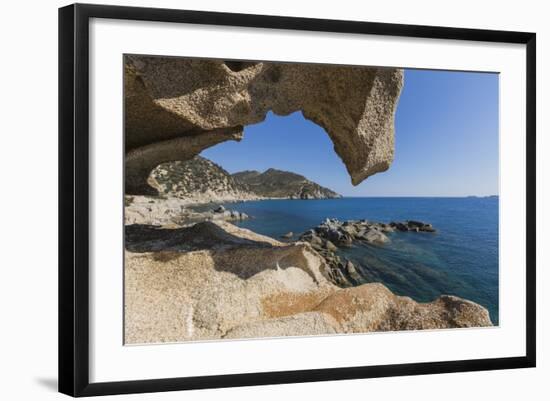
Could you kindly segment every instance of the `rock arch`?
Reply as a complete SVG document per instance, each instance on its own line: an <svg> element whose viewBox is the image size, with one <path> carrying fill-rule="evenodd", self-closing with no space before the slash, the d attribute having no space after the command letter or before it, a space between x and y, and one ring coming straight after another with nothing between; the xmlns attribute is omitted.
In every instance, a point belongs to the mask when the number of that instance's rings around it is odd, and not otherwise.
<svg viewBox="0 0 550 401"><path fill-rule="evenodd" d="M261 122L269 110L278 115L286 115L300 110L305 117L325 129L334 144L334 150L343 161L355 186L371 175L388 169L393 159L394 147L394 115L403 83L403 70L394 68L263 62L232 61L150 56L126 55L125 60L125 106L126 194L145 194L155 192L147 183L147 177L153 168L164 162L190 159L206 148L227 140L241 140L243 126Z"/></svg>

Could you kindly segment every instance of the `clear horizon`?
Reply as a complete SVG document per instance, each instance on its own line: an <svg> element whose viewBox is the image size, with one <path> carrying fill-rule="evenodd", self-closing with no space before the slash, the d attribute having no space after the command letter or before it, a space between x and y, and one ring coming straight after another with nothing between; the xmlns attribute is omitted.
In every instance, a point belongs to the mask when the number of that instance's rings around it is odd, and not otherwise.
<svg viewBox="0 0 550 401"><path fill-rule="evenodd" d="M277 116L270 112L263 122L245 127L243 138L240 142L228 141L204 150L200 155L213 161L231 173L246 170L264 171L271 168L297 173L346 197L457 197L498 195L499 126L498 105L498 74L490 73L462 72L406 69L404 86L395 115L395 148L394 161L386 172L376 174L354 187L343 163L334 151L331 140L322 128L304 118L300 112L285 116Z"/></svg>

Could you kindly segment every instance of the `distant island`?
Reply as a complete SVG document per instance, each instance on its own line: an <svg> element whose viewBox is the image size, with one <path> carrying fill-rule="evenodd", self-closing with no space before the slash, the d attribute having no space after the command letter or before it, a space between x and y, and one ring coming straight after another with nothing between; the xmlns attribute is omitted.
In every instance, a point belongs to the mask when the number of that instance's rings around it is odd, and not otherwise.
<svg viewBox="0 0 550 401"><path fill-rule="evenodd" d="M482 198L491 199L498 198L498 195L469 195L465 197L468 198Z"/></svg>
<svg viewBox="0 0 550 401"><path fill-rule="evenodd" d="M158 190L159 194L194 200L200 203L210 201L231 201L269 199L331 199L343 197L341 195L312 181L301 175L295 173L271 168L263 172L255 171L245 171L231 174L218 165L200 155L189 160L164 163L156 167L152 172L149 178L149 184Z"/></svg>

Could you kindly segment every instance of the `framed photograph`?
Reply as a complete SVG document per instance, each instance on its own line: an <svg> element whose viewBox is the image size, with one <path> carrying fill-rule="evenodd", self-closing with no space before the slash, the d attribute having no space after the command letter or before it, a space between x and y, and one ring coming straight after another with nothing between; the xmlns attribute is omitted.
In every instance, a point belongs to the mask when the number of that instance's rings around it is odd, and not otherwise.
<svg viewBox="0 0 550 401"><path fill-rule="evenodd" d="M74 396L84 396L534 367L535 363L535 33L223 13L77 4L59 9L59 391Z"/></svg>

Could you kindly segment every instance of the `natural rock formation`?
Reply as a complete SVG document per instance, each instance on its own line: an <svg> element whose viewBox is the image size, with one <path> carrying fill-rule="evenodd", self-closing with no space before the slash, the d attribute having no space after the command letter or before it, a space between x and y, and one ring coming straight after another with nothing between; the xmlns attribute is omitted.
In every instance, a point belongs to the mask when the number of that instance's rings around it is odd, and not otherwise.
<svg viewBox="0 0 550 401"><path fill-rule="evenodd" d="M338 248L360 241L379 246L388 240L387 233L394 231L435 231L429 224L413 221L388 225L363 221L343 222L329 220L302 236L298 242L281 242L232 225L224 220L243 219L245 215L214 205L200 211L192 208L190 202L222 201L266 197L318 198L338 195L297 175L274 170L230 176L226 171L197 155L204 149L224 141L241 139L243 126L261 122L269 111L283 116L300 110L305 117L324 128L345 165L355 186L370 175L387 169L393 160L394 114L403 83L403 70L390 68L190 59L131 55L125 57L125 172L126 194L125 203L125 342L130 343L171 342L187 340L351 333L375 331L491 326L488 311L480 305L452 296L442 296L430 303L418 303L407 297L397 296L380 283L363 283L361 267L336 255ZM257 181L264 174L269 180Z"/></svg>
<svg viewBox="0 0 550 401"><path fill-rule="evenodd" d="M388 225L398 231L404 231L425 232L434 232L436 231L431 224L413 220L409 220L404 222L392 222Z"/></svg>
<svg viewBox="0 0 550 401"><path fill-rule="evenodd" d="M165 198L142 196L126 196L125 201L125 211L124 216L126 225L131 225L135 224L144 225L171 227L177 227L186 226L200 222L207 221L235 221L247 219L249 216L244 213L233 210L214 208L209 209L202 207L200 211L193 208L190 201L178 198Z"/></svg>
<svg viewBox="0 0 550 401"><path fill-rule="evenodd" d="M386 234L396 231L429 232L432 233L437 232L431 224L412 220L401 222L392 222L388 224L363 220L349 220L342 222L336 219L327 218L324 222L302 234L300 239L309 242L314 246L327 248L327 243L333 244L339 246L348 247L358 241L376 245L382 245L390 241Z"/></svg>
<svg viewBox="0 0 550 401"><path fill-rule="evenodd" d="M126 193L131 194L142 194L151 190L146 181L150 171L160 163L176 160L188 160L204 149L222 141L241 139L243 125L261 122L269 110L278 115L286 115L299 110L308 119L323 127L333 141L335 151L342 159L355 186L370 175L387 169L393 159L394 129L394 113L403 83L402 69L352 66L338 66L311 64L248 62L128 55L125 58L125 134L126 156Z"/></svg>
<svg viewBox="0 0 550 401"><path fill-rule="evenodd" d="M393 226L387 224L367 221L368 220L350 220L342 222L336 219L327 218L326 220L317 226L301 235L300 239L325 248L328 241L338 247L348 247L357 241L378 245L382 245L388 242L389 238L385 234L395 231Z"/></svg>
<svg viewBox="0 0 550 401"><path fill-rule="evenodd" d="M357 333L375 331L388 331L432 329L491 326L489 315L487 310L479 305L457 297L444 295L429 303L418 303L407 297L396 296L381 283L371 283L338 291L324 299L314 310L329 314L340 323L342 331L348 333Z"/></svg>
<svg viewBox="0 0 550 401"><path fill-rule="evenodd" d="M350 261L336 254L338 247L348 247L358 243L365 243L370 245L381 246L389 242L389 238L386 234L396 231L431 232L437 231L430 224L417 221L393 222L388 224L363 220L350 220L342 222L336 219L327 218L324 222L300 235L299 240L309 243L325 260L328 266L327 274L331 281L341 287L348 287L365 283L365 274L361 266L356 266Z"/></svg>
<svg viewBox="0 0 550 401"><path fill-rule="evenodd" d="M391 330L432 329L454 327L491 326L487 310L477 304L455 297L443 296L430 303L418 303L406 297L396 296L381 284L373 283L342 289L334 285L327 277L327 266L323 258L307 243L283 243L224 222L204 222L187 228L167 229L143 226L126 226L125 283L125 343L171 342L187 340L351 333Z"/></svg>
<svg viewBox="0 0 550 401"><path fill-rule="evenodd" d="M255 171L247 171L236 173L232 175L234 179L255 194L261 196L268 198L312 199L338 198L342 196L327 188L323 187L301 175L294 173L271 168L262 173Z"/></svg>
<svg viewBox="0 0 550 401"><path fill-rule="evenodd" d="M167 140L157 144L155 143L134 149L128 150L128 142L126 143L127 149L125 160L125 190L126 194L156 195L157 191L149 185L148 178L151 170L158 165L165 162L177 160L187 160L192 158L198 154L203 149L227 140L239 140L243 137L241 128L227 128L229 129L212 130L199 135L193 135Z"/></svg>

